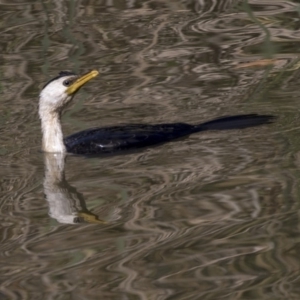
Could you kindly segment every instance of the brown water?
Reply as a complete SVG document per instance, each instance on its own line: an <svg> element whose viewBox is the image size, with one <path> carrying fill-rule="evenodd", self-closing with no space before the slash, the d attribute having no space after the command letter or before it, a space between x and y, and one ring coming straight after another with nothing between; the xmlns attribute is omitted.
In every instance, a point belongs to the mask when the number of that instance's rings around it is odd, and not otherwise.
<svg viewBox="0 0 300 300"><path fill-rule="evenodd" d="M297 1L270 0L148 1L121 0L101 1L21 1L0 1L0 129L1 133L0 156L0 299L273 299L299 299L300 270L300 206L299 189L300 147L299 92L300 7ZM90 127L131 122L157 123L169 121L196 123L224 115L242 113L267 113L279 116L275 124L241 131L210 132L135 153L99 159L68 156L64 166L64 157L39 153L41 136L37 110L37 95L45 82L62 70L84 71L98 69L102 75L89 83L76 97L73 106L64 114L63 127L66 134Z"/></svg>

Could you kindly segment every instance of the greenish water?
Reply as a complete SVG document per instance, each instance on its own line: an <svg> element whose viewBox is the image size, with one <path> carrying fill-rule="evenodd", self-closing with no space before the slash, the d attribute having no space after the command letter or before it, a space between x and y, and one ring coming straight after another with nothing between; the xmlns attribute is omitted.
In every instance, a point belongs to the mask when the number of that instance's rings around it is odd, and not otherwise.
<svg viewBox="0 0 300 300"><path fill-rule="evenodd" d="M300 256L299 251L300 213L299 192L300 148L299 89L300 7L297 1L241 1L237 0L181 1L26 1L12 2L0 1L0 132L0 299L227 299L299 299ZM81 73L97 68L101 74L80 91L62 119L65 135L90 127L127 123L188 122L197 123L220 116L243 113L273 114L278 117L275 124L244 130L198 134L182 140L134 153L101 159L72 156L66 157L44 155L40 152L41 136L37 111L38 94L44 83L62 70L72 70Z"/></svg>

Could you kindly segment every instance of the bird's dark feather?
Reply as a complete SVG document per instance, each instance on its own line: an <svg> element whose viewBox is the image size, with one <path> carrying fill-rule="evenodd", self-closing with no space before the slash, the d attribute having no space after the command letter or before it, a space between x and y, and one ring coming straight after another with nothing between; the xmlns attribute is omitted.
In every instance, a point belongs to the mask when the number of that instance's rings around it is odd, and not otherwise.
<svg viewBox="0 0 300 300"><path fill-rule="evenodd" d="M214 130L222 130L239 129L256 126L264 124L271 123L274 118L273 116L252 114L250 115L239 115L220 118L197 125L192 125L184 123L174 123L153 125L139 124L131 124L127 125L89 129L74 134L64 139L65 144L68 152L79 154L92 154L111 153L115 151L135 149L163 143L201 131Z"/></svg>

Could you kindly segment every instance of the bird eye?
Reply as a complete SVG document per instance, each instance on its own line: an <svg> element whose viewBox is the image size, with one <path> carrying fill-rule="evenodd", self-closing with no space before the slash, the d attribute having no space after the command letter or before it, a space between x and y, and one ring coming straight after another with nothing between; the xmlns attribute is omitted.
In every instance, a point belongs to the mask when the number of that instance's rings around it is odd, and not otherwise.
<svg viewBox="0 0 300 300"><path fill-rule="evenodd" d="M67 87L70 86L71 82L70 80L65 80L63 83L63 85Z"/></svg>

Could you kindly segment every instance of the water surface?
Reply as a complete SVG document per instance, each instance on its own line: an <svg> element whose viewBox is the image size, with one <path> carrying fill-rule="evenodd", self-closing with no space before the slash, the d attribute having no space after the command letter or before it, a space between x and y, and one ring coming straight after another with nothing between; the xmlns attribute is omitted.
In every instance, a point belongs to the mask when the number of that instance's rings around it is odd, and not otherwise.
<svg viewBox="0 0 300 300"><path fill-rule="evenodd" d="M40 1L20 1L16 3L0 2L1 61L0 72L0 127L2 141L0 147L0 239L0 299L286 299L299 299L299 289L299 148L299 20L300 8L296 1L216 1ZM38 94L44 83L62 70L84 71L96 69L102 73L79 92L62 119L65 135L91 127L127 123L187 122L197 123L224 115L247 113L275 114L278 118L275 124L245 130L205 133L150 149L124 155L102 158L66 157L44 155L40 152L41 134L37 112Z"/></svg>

